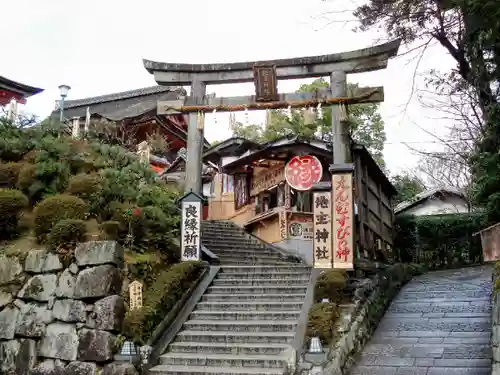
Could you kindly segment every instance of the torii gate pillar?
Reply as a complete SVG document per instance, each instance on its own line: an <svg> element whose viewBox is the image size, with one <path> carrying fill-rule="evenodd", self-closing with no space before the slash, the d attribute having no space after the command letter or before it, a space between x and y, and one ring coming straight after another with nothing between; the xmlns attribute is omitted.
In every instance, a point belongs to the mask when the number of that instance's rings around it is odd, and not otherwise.
<svg viewBox="0 0 500 375"><path fill-rule="evenodd" d="M185 193L192 192L202 197L202 182L201 180L203 164L204 132L204 123L198 121L198 114L196 112L188 114L188 128L187 151L187 158L185 170ZM191 82L191 98L196 102L202 101L206 93L206 85L203 81L196 79Z"/></svg>

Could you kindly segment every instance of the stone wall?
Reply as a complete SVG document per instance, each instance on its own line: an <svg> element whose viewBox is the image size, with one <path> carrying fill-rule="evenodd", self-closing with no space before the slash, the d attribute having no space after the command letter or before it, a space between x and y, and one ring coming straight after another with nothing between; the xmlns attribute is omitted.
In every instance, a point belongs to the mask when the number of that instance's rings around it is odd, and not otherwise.
<svg viewBox="0 0 500 375"><path fill-rule="evenodd" d="M330 346L325 354L325 361L321 363L307 363L307 356L301 366L301 375L321 374L326 375L346 375L356 355L368 341L384 314L386 309L401 287L410 280L414 274L420 272L410 265L397 264L380 271L374 278L361 281L355 291L355 301L348 314L340 317L339 336L336 342Z"/></svg>
<svg viewBox="0 0 500 375"><path fill-rule="evenodd" d="M125 372L118 370L123 366L112 362L114 355L119 348L118 335L121 329L125 306L121 295L122 282L123 252L119 245L111 241L80 243L71 256L52 253L45 250L33 250L27 253L25 257L0 255L0 374L31 375L124 374L133 372Z"/></svg>
<svg viewBox="0 0 500 375"><path fill-rule="evenodd" d="M492 326L492 336L491 340L492 348L492 375L500 375L500 263L498 260L494 268L492 278Z"/></svg>

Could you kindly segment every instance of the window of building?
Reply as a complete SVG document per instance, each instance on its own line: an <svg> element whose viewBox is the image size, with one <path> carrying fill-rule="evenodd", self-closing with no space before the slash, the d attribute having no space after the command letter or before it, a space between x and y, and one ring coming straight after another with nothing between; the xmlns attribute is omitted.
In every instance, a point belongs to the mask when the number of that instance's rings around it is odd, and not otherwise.
<svg viewBox="0 0 500 375"><path fill-rule="evenodd" d="M222 177L222 194L233 193L234 191L234 176L225 174L223 174Z"/></svg>
<svg viewBox="0 0 500 375"><path fill-rule="evenodd" d="M235 209L237 210L249 203L249 201L248 176L245 174L239 174L234 176L234 183L235 201L234 199L235 205Z"/></svg>
<svg viewBox="0 0 500 375"><path fill-rule="evenodd" d="M291 201L292 209L298 212L305 212L309 213L313 212L313 195L311 191L299 191L292 189L291 190L292 197Z"/></svg>

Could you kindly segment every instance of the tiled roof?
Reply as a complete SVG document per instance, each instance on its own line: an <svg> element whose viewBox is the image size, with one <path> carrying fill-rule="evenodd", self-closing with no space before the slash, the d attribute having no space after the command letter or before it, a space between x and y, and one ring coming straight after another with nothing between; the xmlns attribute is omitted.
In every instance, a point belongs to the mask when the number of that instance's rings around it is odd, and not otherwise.
<svg viewBox="0 0 500 375"><path fill-rule="evenodd" d="M444 193L452 195L455 195L460 197L465 198L464 192L452 187L437 187L437 188L426 190L418 194L406 201L400 203L395 207L394 211L396 214L406 210L407 209L416 205L420 202L427 199L435 196L440 193Z"/></svg>
<svg viewBox="0 0 500 375"><path fill-rule="evenodd" d="M136 97L143 96L160 93L164 93L168 92L177 91L181 92L181 90L185 93L184 89L177 87L173 87L156 85L156 86L147 87L138 89L115 93L104 95L73 100L68 100L64 102L66 109L83 106L87 106L107 102L132 98Z"/></svg>

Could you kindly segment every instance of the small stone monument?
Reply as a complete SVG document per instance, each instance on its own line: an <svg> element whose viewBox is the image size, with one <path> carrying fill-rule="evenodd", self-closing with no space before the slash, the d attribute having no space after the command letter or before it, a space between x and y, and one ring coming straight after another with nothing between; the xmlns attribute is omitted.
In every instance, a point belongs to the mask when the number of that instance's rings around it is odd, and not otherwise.
<svg viewBox="0 0 500 375"><path fill-rule="evenodd" d="M142 308L143 304L142 291L142 284L138 281L137 280L132 282L129 286L130 304L130 309L133 310L135 309Z"/></svg>

